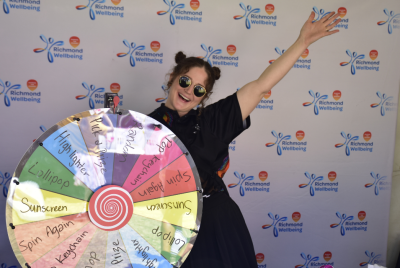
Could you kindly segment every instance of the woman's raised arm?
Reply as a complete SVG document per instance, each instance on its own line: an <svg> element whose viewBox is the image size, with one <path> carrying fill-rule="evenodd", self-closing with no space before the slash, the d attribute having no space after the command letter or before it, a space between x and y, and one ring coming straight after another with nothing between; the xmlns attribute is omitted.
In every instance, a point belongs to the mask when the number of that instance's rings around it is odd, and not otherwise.
<svg viewBox="0 0 400 268"><path fill-rule="evenodd" d="M243 120L253 111L263 97L267 93L286 75L309 45L321 38L338 32L339 30L329 31L340 22L339 14L332 12L320 20L312 23L316 13L312 12L310 16L302 28L299 36L295 43L272 64L267 67L257 80L251 82L242 87L237 93L238 98Z"/></svg>

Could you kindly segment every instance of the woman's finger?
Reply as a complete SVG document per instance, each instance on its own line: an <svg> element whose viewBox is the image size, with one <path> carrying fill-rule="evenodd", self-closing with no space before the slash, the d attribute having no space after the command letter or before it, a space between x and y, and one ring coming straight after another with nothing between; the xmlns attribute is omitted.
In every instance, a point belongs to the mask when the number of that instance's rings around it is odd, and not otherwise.
<svg viewBox="0 0 400 268"><path fill-rule="evenodd" d="M330 16L330 18L325 21L324 24L325 26L329 25L339 17L339 13L338 13L335 15ZM332 12L333 14L335 13L333 12Z"/></svg>
<svg viewBox="0 0 400 268"><path fill-rule="evenodd" d="M312 11L309 17L307 22L312 23L313 19L314 21L315 15L314 11Z"/></svg>
<svg viewBox="0 0 400 268"><path fill-rule="evenodd" d="M323 36L328 36L333 34L339 32L339 30L336 30L332 31L327 31L325 35Z"/></svg>
<svg viewBox="0 0 400 268"><path fill-rule="evenodd" d="M320 20L323 24L327 23L329 19L330 20L335 14L335 12L331 12L329 13Z"/></svg>
<svg viewBox="0 0 400 268"><path fill-rule="evenodd" d="M340 18L338 19L337 19L330 24L325 26L325 29L328 31L334 28L341 20Z"/></svg>

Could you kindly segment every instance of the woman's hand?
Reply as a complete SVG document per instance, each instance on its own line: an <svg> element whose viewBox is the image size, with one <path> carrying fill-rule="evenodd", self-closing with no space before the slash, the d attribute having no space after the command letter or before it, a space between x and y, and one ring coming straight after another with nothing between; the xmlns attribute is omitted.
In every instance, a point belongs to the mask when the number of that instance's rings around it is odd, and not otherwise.
<svg viewBox="0 0 400 268"><path fill-rule="evenodd" d="M335 15L335 11L330 13L318 21L313 22L316 13L312 12L308 19L301 29L299 38L307 47L319 39L326 36L339 32L338 30L329 31L334 28L341 20L340 18L338 19L339 14Z"/></svg>
<svg viewBox="0 0 400 268"><path fill-rule="evenodd" d="M338 32L340 30L335 30L331 31L340 21L339 15L332 12L318 21L313 22L316 13L312 12L308 19L302 28L299 37L296 42L283 53L280 57L267 67L258 79L247 84L240 89L237 94L243 120L253 111L263 97L268 92L286 75L309 45L321 38Z"/></svg>

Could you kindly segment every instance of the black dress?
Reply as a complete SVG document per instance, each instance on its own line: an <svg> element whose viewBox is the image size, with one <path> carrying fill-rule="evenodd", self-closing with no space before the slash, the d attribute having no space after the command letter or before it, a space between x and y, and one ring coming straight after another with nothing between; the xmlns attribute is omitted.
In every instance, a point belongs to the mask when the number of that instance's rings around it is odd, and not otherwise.
<svg viewBox="0 0 400 268"><path fill-rule="evenodd" d="M229 268L236 267L245 268L249 267L256 268L257 264L253 245L250 235L240 209L230 197L222 178L229 167L229 157L228 148L231 141L250 126L250 116L243 121L236 93L206 107L199 116L199 110L192 110L181 118L177 112L168 108L163 104L149 115L169 128L183 143L189 151L198 169L203 189L203 214L199 233L193 248L187 259L181 267L186 268L208 267Z"/></svg>

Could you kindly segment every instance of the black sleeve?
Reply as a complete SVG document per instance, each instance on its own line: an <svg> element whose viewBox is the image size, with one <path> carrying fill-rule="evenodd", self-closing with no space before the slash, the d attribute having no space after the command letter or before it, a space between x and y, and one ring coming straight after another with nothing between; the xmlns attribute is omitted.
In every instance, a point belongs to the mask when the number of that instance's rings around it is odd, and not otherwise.
<svg viewBox="0 0 400 268"><path fill-rule="evenodd" d="M208 106L204 110L204 117L207 124L215 136L225 143L228 144L233 140L240 134L250 126L250 116L248 116L243 122L242 115L236 92L226 98L219 101Z"/></svg>

